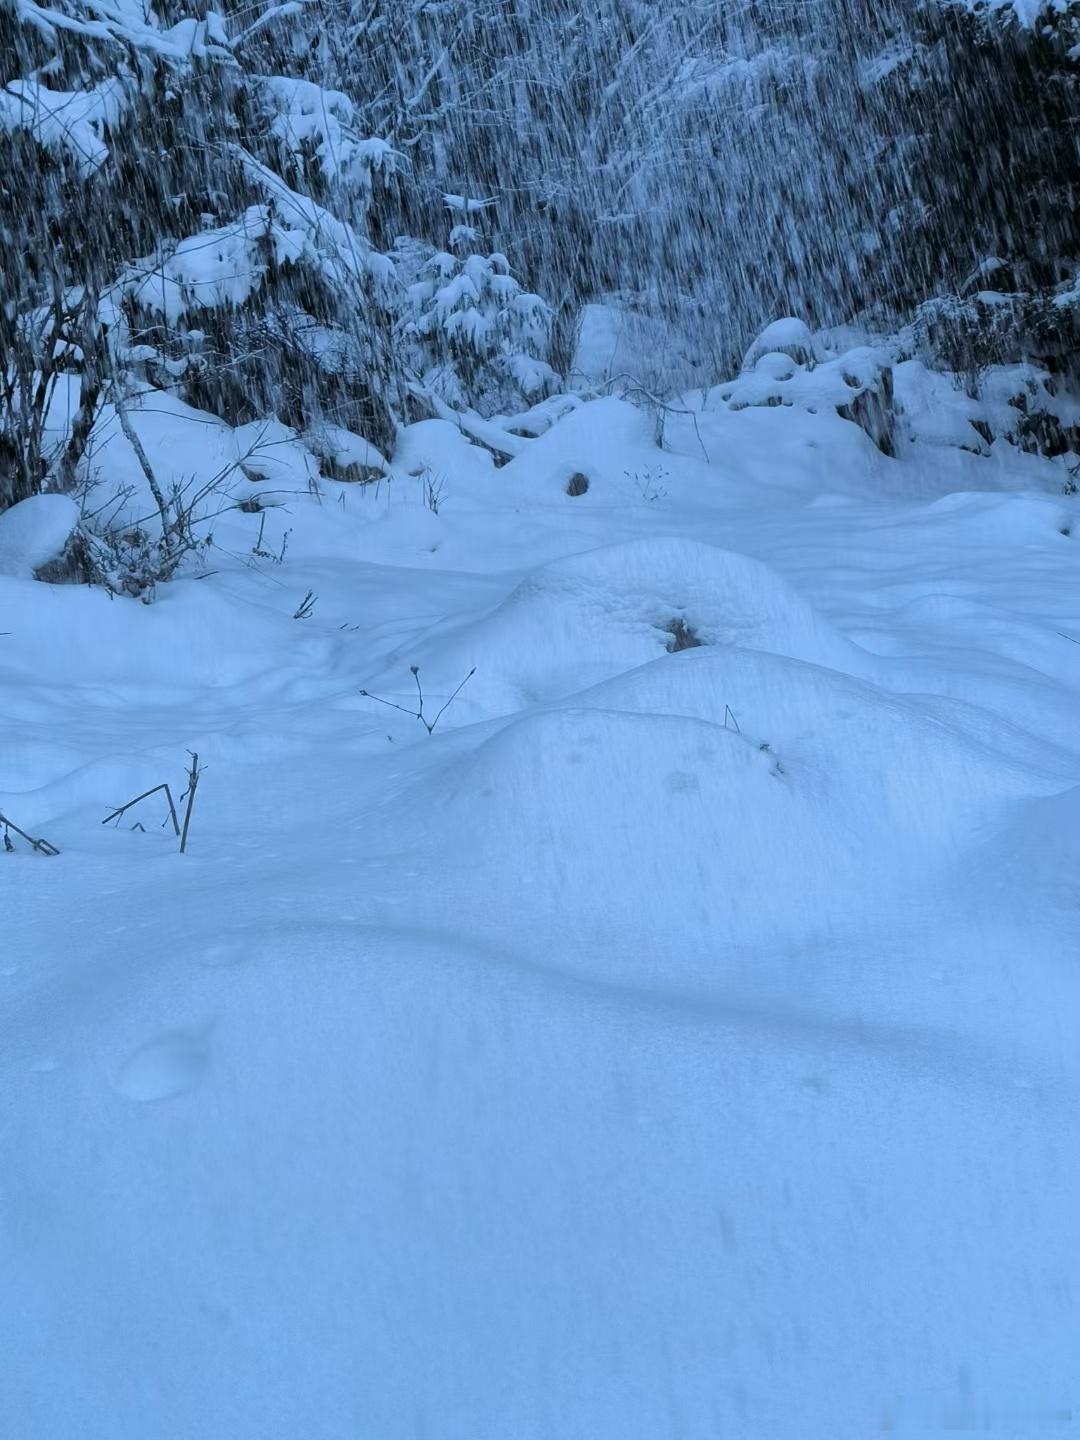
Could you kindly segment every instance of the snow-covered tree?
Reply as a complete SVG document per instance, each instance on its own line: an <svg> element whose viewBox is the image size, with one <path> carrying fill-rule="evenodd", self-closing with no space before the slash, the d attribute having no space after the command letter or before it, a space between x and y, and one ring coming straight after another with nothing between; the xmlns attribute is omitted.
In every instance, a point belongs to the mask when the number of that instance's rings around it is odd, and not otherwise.
<svg viewBox="0 0 1080 1440"><path fill-rule="evenodd" d="M449 250L436 251L405 245L397 252L415 276L407 287L408 307L399 331L403 342L414 349L413 367L422 384L455 408L470 406L484 415L516 412L547 396L559 381L545 357L549 347L551 310L540 296L525 291L511 272L507 257L500 253L485 254L473 249L479 239L475 227L461 222L451 232Z"/></svg>

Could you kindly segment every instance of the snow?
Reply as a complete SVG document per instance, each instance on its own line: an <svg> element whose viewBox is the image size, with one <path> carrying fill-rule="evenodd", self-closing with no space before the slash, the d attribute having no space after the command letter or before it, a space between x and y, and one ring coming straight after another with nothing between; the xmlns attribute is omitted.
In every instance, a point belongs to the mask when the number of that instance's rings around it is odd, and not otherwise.
<svg viewBox="0 0 1080 1440"><path fill-rule="evenodd" d="M1023 1440L1063 1427L1079 1405L1076 878L1080 855L1078 500L1061 492L1065 468L998 441L983 455L961 391L896 367L910 433L900 459L887 458L829 402L840 358L779 378L773 342L738 382L794 386L792 403L731 405L726 386L672 403L658 448L656 415L613 398L557 407L513 437L503 465L447 418L409 426L378 484L348 485L316 475L309 437L262 425L237 431L159 394L130 416L164 484L225 480L229 497L274 496L260 514L219 506L206 556L148 605L0 571L0 811L61 854L0 853L0 1258L3 1433L47 1440L396 1436L843 1439L981 1429ZM192 751L204 767L181 857L160 794L105 827L114 807L165 781L179 802ZM136 510L138 467L107 414L95 463ZM333 454L371 459L360 437L328 427ZM846 362L859 386L880 373L877 352Z"/></svg>
<svg viewBox="0 0 1080 1440"><path fill-rule="evenodd" d="M384 286L392 286L396 283L391 260L373 251L367 239L351 225L338 219L328 210L309 197L297 191L238 145L233 154L252 184L266 196L268 202L286 221L290 229L281 231L292 247L296 242L295 237L303 237L308 249L306 257L314 259L328 282L344 295L351 294L369 278ZM275 238L280 227L274 226Z"/></svg>
<svg viewBox="0 0 1080 1440"><path fill-rule="evenodd" d="M971 424L983 414L979 402L960 392L951 377L931 371L917 361L904 361L896 367L895 376L897 403L904 416L906 428L912 436L929 444L948 445L980 452L985 449L985 443Z"/></svg>
<svg viewBox="0 0 1080 1440"><path fill-rule="evenodd" d="M56 494L40 494L23 500L0 514L0 574L31 580L36 570L61 556L80 519L79 508L70 497Z"/></svg>

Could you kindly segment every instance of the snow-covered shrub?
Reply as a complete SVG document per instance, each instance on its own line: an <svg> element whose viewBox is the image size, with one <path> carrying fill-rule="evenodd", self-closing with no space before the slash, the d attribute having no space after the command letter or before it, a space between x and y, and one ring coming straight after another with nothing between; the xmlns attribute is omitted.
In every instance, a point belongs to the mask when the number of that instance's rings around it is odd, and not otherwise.
<svg viewBox="0 0 1080 1440"><path fill-rule="evenodd" d="M383 478L388 472L387 460L375 447L361 437L340 426L324 423L311 429L304 437L305 444L318 461L320 473L330 479L347 483L369 483Z"/></svg>
<svg viewBox="0 0 1080 1440"><path fill-rule="evenodd" d="M995 412L983 417L986 429L1049 457L1080 449L1080 305L1070 286L1040 292L984 290L962 296L941 296L919 307L912 333L920 355L930 365L953 376L972 400L987 400ZM979 270L999 283L1008 277L1003 262L995 261Z"/></svg>
<svg viewBox="0 0 1080 1440"><path fill-rule="evenodd" d="M455 408L471 407L486 415L517 412L546 397L558 385L558 377L546 359L550 339L551 309L539 295L525 291L510 271L508 259L500 253L462 255L435 250L419 262L416 277L408 287L410 310L401 328L402 335L416 347L416 367L424 385Z"/></svg>
<svg viewBox="0 0 1080 1440"><path fill-rule="evenodd" d="M1050 288L1005 290L986 288L962 295L943 295L923 303L916 311L914 333L921 348L947 370L975 374L989 367L1022 359L1045 363L1074 383L1080 382L1080 298L1069 283ZM993 278L998 284L1010 277L1000 273L1008 268L996 261Z"/></svg>
<svg viewBox="0 0 1080 1440"><path fill-rule="evenodd" d="M925 302L917 308L913 332L923 358L938 368L961 376L972 399L978 396L982 377L991 366L1002 364L1014 354L1024 335L1025 297L1006 293L982 291L972 296L941 296Z"/></svg>
<svg viewBox="0 0 1080 1440"><path fill-rule="evenodd" d="M835 413L861 427L885 455L896 456L909 444L944 446L986 456L997 439L1050 458L1080 451L1080 402L1063 372L1032 361L1007 363L1003 360L1021 342L992 307L993 324L982 330L983 309L951 296L920 308L918 323L891 337L851 345L852 334L839 331L801 337L818 361L811 368L780 349L763 350L762 346L783 333L769 326L747 354L752 363L733 379L711 390L708 404L738 411L754 407L791 407L815 413Z"/></svg>

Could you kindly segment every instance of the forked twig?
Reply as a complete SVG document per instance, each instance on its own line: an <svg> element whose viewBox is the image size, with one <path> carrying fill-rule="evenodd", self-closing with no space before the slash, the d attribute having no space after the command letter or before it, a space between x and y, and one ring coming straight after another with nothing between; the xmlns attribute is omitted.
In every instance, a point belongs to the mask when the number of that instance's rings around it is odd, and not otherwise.
<svg viewBox="0 0 1080 1440"><path fill-rule="evenodd" d="M161 791L165 793L170 818L176 836L180 837L180 829L177 814L170 787L166 782L148 790L110 813L101 823L105 825L114 820L118 822L121 816L140 802Z"/></svg>
<svg viewBox="0 0 1080 1440"><path fill-rule="evenodd" d="M420 721L425 727L429 735L433 732L442 716L461 692L464 687L476 672L476 666L472 668L445 702L433 719L429 721L424 713L425 700L419 676L419 666L410 666L410 672L414 678L418 693L418 711L413 711L404 706L373 694L364 688L359 692L362 697L369 698L376 702L405 714Z"/></svg>

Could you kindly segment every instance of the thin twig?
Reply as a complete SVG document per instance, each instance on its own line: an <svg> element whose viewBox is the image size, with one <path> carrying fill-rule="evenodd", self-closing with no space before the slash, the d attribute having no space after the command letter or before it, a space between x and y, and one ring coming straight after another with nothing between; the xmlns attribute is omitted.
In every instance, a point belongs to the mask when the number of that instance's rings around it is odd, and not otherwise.
<svg viewBox="0 0 1080 1440"><path fill-rule="evenodd" d="M375 695L363 688L359 693L364 698L369 698L378 703L406 714L412 718L421 719L420 715L413 711L403 706Z"/></svg>
<svg viewBox="0 0 1080 1440"><path fill-rule="evenodd" d="M164 791L168 806L169 814L176 837L180 837L180 828L174 803L168 783L163 783L147 791L113 811L101 822L103 826L114 820L118 821L127 810L160 791Z"/></svg>
<svg viewBox="0 0 1080 1440"><path fill-rule="evenodd" d="M670 405L652 393L628 374L621 374L611 378L606 382L609 386L620 380L631 380L631 385L622 393L625 395L634 391L644 396L650 402L666 413L687 417L692 420L697 440L707 463L711 463L711 458L702 438L696 414L693 410Z"/></svg>
<svg viewBox="0 0 1080 1440"><path fill-rule="evenodd" d="M41 838L34 838L25 832L5 815L0 811L0 824L4 829L4 838L5 850L10 852L13 848L7 831L12 830L31 846L36 851L48 856L57 856L61 852L49 842Z"/></svg>
<svg viewBox="0 0 1080 1440"><path fill-rule="evenodd" d="M187 800L182 831L180 839L180 853L185 854L195 794L201 772L198 765L198 754L194 752L188 752L191 756L191 764L188 774L188 787L183 798Z"/></svg>
<svg viewBox="0 0 1080 1440"><path fill-rule="evenodd" d="M439 720L448 707L457 697L468 682L476 672L476 667L473 667L439 711L428 727L429 734L433 731Z"/></svg>

